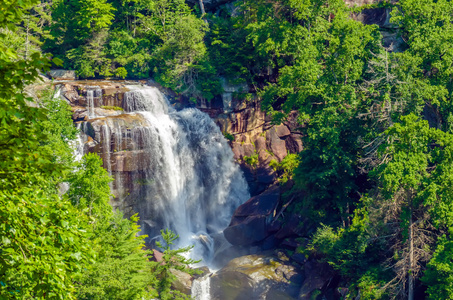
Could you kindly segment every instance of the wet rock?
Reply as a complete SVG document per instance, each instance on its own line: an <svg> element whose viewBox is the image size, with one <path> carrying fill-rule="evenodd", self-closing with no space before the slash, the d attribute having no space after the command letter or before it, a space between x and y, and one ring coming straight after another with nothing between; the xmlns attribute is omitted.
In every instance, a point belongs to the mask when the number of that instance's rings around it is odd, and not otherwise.
<svg viewBox="0 0 453 300"><path fill-rule="evenodd" d="M177 278L171 283L172 288L183 293L187 295L191 295L191 289L193 280L192 276L186 273L176 269L170 269L170 272Z"/></svg>
<svg viewBox="0 0 453 300"><path fill-rule="evenodd" d="M138 150L134 151L128 150L130 151L125 151L117 152L110 154L111 164L111 170L118 172L128 172L146 170L151 167L151 158L148 153L142 150Z"/></svg>
<svg viewBox="0 0 453 300"><path fill-rule="evenodd" d="M119 115L111 116L107 118L102 117L90 119L82 125L82 131L98 142L103 140L102 138L107 132L111 135L105 139L111 142L111 152L115 149L121 150L126 149L115 143L124 140L115 135L119 132L125 134L133 129L138 133L136 135L137 139L135 145L126 146L132 149L141 149L140 147L143 143L141 140L142 136L139 132L139 128L147 128L146 120L139 114L123 114Z"/></svg>
<svg viewBox="0 0 453 300"><path fill-rule="evenodd" d="M265 238L261 244L261 248L263 251L275 249L278 245L280 241L281 240L276 239L275 236L276 235L271 235L266 238L266 240Z"/></svg>
<svg viewBox="0 0 453 300"><path fill-rule="evenodd" d="M303 280L303 274L301 270L273 256L259 255L248 255L233 260L211 277L211 293L212 299L222 300L233 299L294 299L298 295L301 284Z"/></svg>
<svg viewBox="0 0 453 300"><path fill-rule="evenodd" d="M270 215L275 209L278 202L280 198L280 188L278 185L274 185L263 193L257 196L251 198L246 202L237 208L234 214L233 219L237 216L238 217L245 217L253 215Z"/></svg>
<svg viewBox="0 0 453 300"><path fill-rule="evenodd" d="M247 300L254 299L254 287L253 282L249 276L245 274L238 272L225 270L217 273L211 277L211 300L225 300L229 299L240 300Z"/></svg>
<svg viewBox="0 0 453 300"><path fill-rule="evenodd" d="M70 102L72 106L80 106L85 107L88 105L87 96L87 91L90 90L94 91L93 96L93 103L94 107L108 106L123 107L124 94L130 90L123 85L125 84L105 81L74 81L72 82L66 82L60 86L62 96Z"/></svg>
<svg viewBox="0 0 453 300"><path fill-rule="evenodd" d="M291 250L295 250L299 245L299 243L297 242L295 237L290 237L292 238L288 238L282 241L280 244L281 247L286 248Z"/></svg>
<svg viewBox="0 0 453 300"><path fill-rule="evenodd" d="M193 278L196 279L203 277L211 272L209 268L206 266L202 266L204 267L195 268L196 273L193 276Z"/></svg>
<svg viewBox="0 0 453 300"><path fill-rule="evenodd" d="M214 255L213 263L213 267L217 268L221 268L228 264L230 261L238 257L247 255L251 254L250 251L250 247L233 246L232 247L230 243L230 246L223 249L217 251Z"/></svg>
<svg viewBox="0 0 453 300"><path fill-rule="evenodd" d="M282 222L279 220L275 220L269 224L268 228L268 232L273 233L279 231L282 225Z"/></svg>
<svg viewBox="0 0 453 300"><path fill-rule="evenodd" d="M249 245L262 240L268 236L268 226L273 213L280 199L280 189L278 185L273 186L261 194L253 197L237 208L233 216L230 224L224 231L225 238L233 245Z"/></svg>
<svg viewBox="0 0 453 300"><path fill-rule="evenodd" d="M224 230L225 237L231 244L236 245L248 245L258 241L260 241L267 237L266 222L266 216L249 216L244 218L235 218L236 223L235 225L231 225Z"/></svg>
<svg viewBox="0 0 453 300"><path fill-rule="evenodd" d="M291 260L296 262L297 263L301 265L304 265L307 260L306 256L304 254L300 253L296 253L298 252L294 253L291 257Z"/></svg>
<svg viewBox="0 0 453 300"><path fill-rule="evenodd" d="M72 115L72 119L76 122L80 121L87 120L88 112L86 108L85 107L73 106L71 108L73 114Z"/></svg>

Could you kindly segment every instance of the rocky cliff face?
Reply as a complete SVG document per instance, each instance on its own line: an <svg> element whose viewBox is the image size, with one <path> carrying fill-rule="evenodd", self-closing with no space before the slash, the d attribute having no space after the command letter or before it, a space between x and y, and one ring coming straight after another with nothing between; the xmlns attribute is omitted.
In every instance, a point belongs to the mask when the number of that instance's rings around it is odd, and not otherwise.
<svg viewBox="0 0 453 300"><path fill-rule="evenodd" d="M297 112L292 113L289 120L280 125L271 125L271 121L260 108L258 102L249 103L244 109L236 110L228 114L222 114L215 117L215 121L220 127L223 132L230 134L235 138L230 144L236 160L240 163L250 187L250 191L252 195L256 195L264 191L268 186L274 182L276 178L274 170L269 166L271 161L280 162L286 157L288 153L297 153L303 150L301 139L301 134L298 130L298 126L295 120L297 116Z"/></svg>
<svg viewBox="0 0 453 300"><path fill-rule="evenodd" d="M79 151L85 153L91 152L99 154L103 160L103 165L115 179L111 186L114 197L112 205L121 209L128 214L133 203L124 200L132 191L134 179L150 164L148 155L144 155L142 137L136 133L146 126L146 122L141 114L122 114L125 106L124 96L129 90L123 82L93 81L69 81L58 85L62 96L69 102L72 108L74 122L81 130L81 136L79 142Z"/></svg>
<svg viewBox="0 0 453 300"><path fill-rule="evenodd" d="M116 199L122 198L131 192L131 181L135 174L142 171L149 163L143 153L143 142L138 134L133 135L134 129L146 126L145 121L140 114L122 114L123 110L127 109L124 99L125 93L129 91L124 82L92 81L68 81L60 85L61 95L66 98L71 105L73 112L73 120L82 130L84 134L83 143L84 152L96 152L103 158L105 168L109 170L116 179L113 183L113 193ZM211 115L223 132L235 137L230 143L236 160L240 163L250 187L251 194L256 195L262 192L275 181L276 177L273 169L268 166L271 161L281 162L288 153L299 153L302 149L301 134L297 131L296 112L292 114L288 121L278 126L271 125L270 121L261 110L258 102L254 101L247 103L233 98L230 103L231 107L226 110L223 106L217 109L198 107ZM114 203L117 207L126 208L129 203ZM181 105L178 100L173 100L174 105ZM143 80L142 84L152 84ZM253 158L251 163L247 158Z"/></svg>

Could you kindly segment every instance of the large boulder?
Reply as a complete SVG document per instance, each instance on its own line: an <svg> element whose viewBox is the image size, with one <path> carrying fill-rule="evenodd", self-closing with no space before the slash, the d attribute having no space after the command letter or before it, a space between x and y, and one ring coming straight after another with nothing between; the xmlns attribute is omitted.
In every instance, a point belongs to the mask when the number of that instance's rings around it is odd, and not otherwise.
<svg viewBox="0 0 453 300"><path fill-rule="evenodd" d="M281 138L283 138L291 133L289 131L284 124L278 127L274 127L267 131L266 134L267 148L270 149L273 154L273 155L277 157L279 161L283 160L283 159L287 154L287 150L285 140ZM283 136L280 138L279 134ZM277 132L277 128L279 129Z"/></svg>
<svg viewBox="0 0 453 300"><path fill-rule="evenodd" d="M77 76L75 71L73 70L51 70L47 72L47 75L56 80L73 80L77 79Z"/></svg>
<svg viewBox="0 0 453 300"><path fill-rule="evenodd" d="M268 227L271 222L280 199L280 188L277 184L273 186L261 194L253 197L237 208L233 216L230 224L224 231L225 238L232 244L237 246L248 245L264 240L268 235Z"/></svg>
<svg viewBox="0 0 453 300"><path fill-rule="evenodd" d="M285 261L271 255L247 255L232 260L227 265L212 276L210 285L211 299L216 300L237 300L242 299L246 300L255 299L295 299L298 295L304 276L301 270Z"/></svg>
<svg viewBox="0 0 453 300"><path fill-rule="evenodd" d="M326 263L319 262L315 260L310 260L304 264L304 272L306 280L304 281L299 293L298 300L309 300L314 299L314 295L321 294L321 290L325 291L326 290L333 287L328 286L334 283L335 274L331 266Z"/></svg>
<svg viewBox="0 0 453 300"><path fill-rule="evenodd" d="M171 268L173 269L170 269L170 273L171 273L175 276L175 280L171 283L172 289L173 289L181 292L187 295L190 295L192 286L193 278L191 275L182 271L175 269Z"/></svg>

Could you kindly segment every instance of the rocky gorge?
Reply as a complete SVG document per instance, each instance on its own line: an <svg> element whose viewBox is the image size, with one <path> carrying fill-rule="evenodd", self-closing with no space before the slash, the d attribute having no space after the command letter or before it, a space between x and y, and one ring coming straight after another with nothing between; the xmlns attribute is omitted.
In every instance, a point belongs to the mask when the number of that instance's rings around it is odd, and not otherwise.
<svg viewBox="0 0 453 300"><path fill-rule="evenodd" d="M339 295L335 285L335 275L328 265L307 258L296 250L312 233L311 223L299 216L293 216L289 219L283 217L288 199L282 196L291 186L291 181L282 186L277 180L277 172L269 165L272 160L280 162L290 153L296 153L302 150L301 136L294 122L290 121L274 126L260 109L257 101L245 103L233 98L229 111L212 103L210 107L199 107L199 109L210 115L222 132L231 134L235 140L228 141L234 159L240 166L248 185L250 196L229 209L229 218L223 233L228 243L213 235L213 257L209 258L214 268L221 270L196 279L178 273L175 288L192 295L197 299L205 299L206 290L200 295L200 285L208 285L210 299L277 299L312 299L313 295L328 294L335 299ZM74 124L80 128L79 151L83 153L91 152L99 154L103 158L104 166L114 179L110 187L114 196L111 201L112 206L130 215L138 211L144 212L142 226L147 228L162 224L172 225L163 221L164 215L145 208L140 203L144 197L156 197L147 193L147 187L153 184L149 170L156 163L146 150L147 144L144 128L150 127L142 113L129 113L138 109L139 103L127 100L134 86L158 87L163 91L173 107L180 109L189 104L172 93L163 89L151 81L132 82L122 81L85 81L65 80L54 82L55 87L60 90L60 94L72 107ZM247 163L244 158L256 156L256 163ZM202 252L209 243L201 243ZM199 234L200 239L206 238L208 234ZM218 173L226 172L219 168Z"/></svg>

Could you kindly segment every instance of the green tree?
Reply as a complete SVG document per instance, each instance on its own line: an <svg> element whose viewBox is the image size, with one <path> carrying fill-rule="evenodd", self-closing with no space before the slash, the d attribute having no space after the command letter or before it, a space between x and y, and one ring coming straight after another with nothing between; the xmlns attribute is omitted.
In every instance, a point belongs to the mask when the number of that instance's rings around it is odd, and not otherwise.
<svg viewBox="0 0 453 300"><path fill-rule="evenodd" d="M49 61L36 53L25 59L20 57L14 48L0 44L0 136L2 143L0 153L0 218L2 222L0 229L1 242L0 261L0 289L2 297L9 299L25 298L48 299L73 299L73 290L72 275L78 273L92 256L89 242L86 238L83 230L87 223L86 219L80 216L68 201L58 196L55 188L49 189L49 178L64 177L64 171L67 167L55 160L54 153L41 146L43 142L47 140L49 133L41 123L47 119L46 109L27 105L27 101L32 102L32 98L26 98L24 92L25 85L33 83L38 76L38 70L48 68ZM35 1L11 1L0 3L0 27L14 29L14 25L21 21L25 10L31 8ZM4 38L4 32L0 34Z"/></svg>
<svg viewBox="0 0 453 300"><path fill-rule="evenodd" d="M377 202L374 209L384 222L381 233L389 238L390 247L393 251L393 266L396 276L392 283L395 289L394 293L407 293L409 299L413 299L414 280L420 276L423 264L429 260L431 252L429 247L433 245L435 238L435 228L441 229L452 224L451 211L453 203L453 198L449 189L452 183L451 169L453 165L451 157L453 142L452 136L437 129L430 128L427 121L419 121L414 114L401 117L401 123L396 123L386 131L390 139L382 146L383 164L375 171L375 175L379 177L380 189L379 194L375 198ZM392 222L400 226L387 226Z"/></svg>
<svg viewBox="0 0 453 300"><path fill-rule="evenodd" d="M153 298L157 295L151 288L151 283L155 275L151 273L151 264L148 259L149 251L144 250L144 243L145 235L139 235L141 229L137 224L139 218L135 215L128 219L124 219L122 213L116 211L108 221L94 230L93 235L95 242L95 249L97 254L95 263L84 270L76 280L77 284L77 299L119 299L134 299Z"/></svg>
<svg viewBox="0 0 453 300"><path fill-rule="evenodd" d="M153 282L152 286L159 293L159 298L163 300L178 299L189 299L191 297L171 288L172 282L177 278L172 272L173 269L185 272L189 274L194 274L196 271L190 268L189 265L198 262L187 258L181 254L191 250L194 246L185 247L177 249L172 249L173 242L179 237L175 233L167 229L165 231L161 229L161 234L164 241L164 244L157 242L158 247L164 250L163 255L163 260L160 262L152 262L152 271L156 276L157 280Z"/></svg>
<svg viewBox="0 0 453 300"><path fill-rule="evenodd" d="M342 1L290 1L286 4L291 16L286 25L279 28L285 33L277 34L269 33L265 43L273 46L268 49L282 57L282 63L276 83L269 83L261 92L263 108L274 118L274 122L278 123L284 120L289 112L297 109L300 113L299 122L305 127L304 150L301 154L301 163L294 173L297 186L308 192L304 205L316 220L338 222L347 225L354 203L359 197L353 194L356 189L357 167L358 159L362 153L358 138L363 132L363 122L356 116L362 108L359 90L362 79L372 54L380 49L379 36L374 26L366 26L349 18L349 11ZM270 44L273 36L280 37ZM256 29L256 34L260 35L262 30ZM278 27L272 26L271 32Z"/></svg>
<svg viewBox="0 0 453 300"><path fill-rule="evenodd" d="M111 196L109 184L112 180L107 171L102 166L102 160L96 153L89 153L84 155L77 168L78 170L69 179L70 188L67 193L67 194L73 205L82 211L86 212L88 216L92 216L96 219L94 220L107 221L113 216L113 210L109 204L110 196Z"/></svg>
<svg viewBox="0 0 453 300"><path fill-rule="evenodd" d="M453 256L453 244L451 240L445 236L442 236L438 241L436 250L428 265L422 280L427 286L428 299L438 300L445 299L449 299L453 298L453 288L452 284L453 280L453 266L452 262Z"/></svg>
<svg viewBox="0 0 453 300"><path fill-rule="evenodd" d="M445 131L451 127L450 122L453 118L451 102L453 68L449 62L453 59L453 50L449 46L453 41L453 6L451 0L442 0L438 1L430 0L415 1L411 0L402 0L396 4L398 9L394 9L391 21L399 26L408 48L405 52L396 55L400 63L399 71L401 80L408 83L402 92L405 99L421 103L421 109L426 103L438 107L444 119L449 121L445 123Z"/></svg>
<svg viewBox="0 0 453 300"><path fill-rule="evenodd" d="M65 1L55 1L52 6L52 15L53 21L50 32L53 38L47 39L44 48L47 52L50 52L65 61L65 67L70 68L75 68L81 77L92 77L96 74L111 76L109 60L105 57L104 46L107 40L107 31L111 24L114 16L114 9L112 5L104 0L75 0L68 3Z"/></svg>

